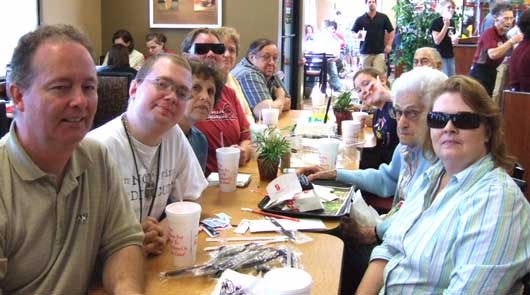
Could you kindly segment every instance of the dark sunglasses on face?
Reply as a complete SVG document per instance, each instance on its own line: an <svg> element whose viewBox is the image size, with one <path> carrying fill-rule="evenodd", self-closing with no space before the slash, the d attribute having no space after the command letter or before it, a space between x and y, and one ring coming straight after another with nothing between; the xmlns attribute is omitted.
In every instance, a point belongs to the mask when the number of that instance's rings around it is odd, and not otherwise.
<svg viewBox="0 0 530 295"><path fill-rule="evenodd" d="M479 128L481 121L481 117L478 113L464 112L459 112L455 114L451 114L440 112L429 112L427 116L427 124L429 128L433 128L438 129L444 128L450 120L455 127L459 129L474 129Z"/></svg>
<svg viewBox="0 0 530 295"><path fill-rule="evenodd" d="M211 51L215 54L219 55L224 53L225 52L225 48L224 44L220 43L197 43L192 46L190 53L195 54L202 55L206 54L210 51Z"/></svg>

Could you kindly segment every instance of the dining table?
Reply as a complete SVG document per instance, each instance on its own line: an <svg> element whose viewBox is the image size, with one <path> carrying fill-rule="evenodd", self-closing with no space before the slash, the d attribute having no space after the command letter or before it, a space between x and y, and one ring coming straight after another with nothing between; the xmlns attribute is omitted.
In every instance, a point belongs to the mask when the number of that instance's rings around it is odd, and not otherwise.
<svg viewBox="0 0 530 295"><path fill-rule="evenodd" d="M303 269L311 275L312 279L311 294L327 295L328 294L339 294L339 285L343 247L342 239L324 232L305 232L311 241L301 244L295 244L291 242L283 242L273 245L283 245L301 253L300 261ZM263 217L251 212L243 212L240 208L247 208L258 209L258 204L265 196L268 182L260 180L256 160L252 158L249 162L239 168L239 173L251 174L251 181L245 188L238 188L233 192L221 192L217 186L209 186L203 192L199 201L202 208L201 219L213 217L219 213L223 213L231 217L230 223L235 226L243 219L259 219ZM175 278L161 279L160 273L174 270L174 268L168 242L161 256L147 256L145 266L145 294L211 294L218 280L209 276L184 276ZM210 256L204 249L208 247L221 245L220 243L207 241L208 235L202 230L198 236L196 263L201 264L206 262ZM281 113L278 123L280 127L294 125L308 111L296 110ZM253 233L237 234L232 231L235 227L220 232L219 238L232 237L256 237L276 235L281 233ZM100 281L94 281L89 291L91 295L107 294ZM339 222L336 218L332 220L323 220L327 229L330 230L338 226ZM358 160L342 165L354 169L358 164ZM371 131L366 128L367 137ZM366 145L370 145L369 141Z"/></svg>

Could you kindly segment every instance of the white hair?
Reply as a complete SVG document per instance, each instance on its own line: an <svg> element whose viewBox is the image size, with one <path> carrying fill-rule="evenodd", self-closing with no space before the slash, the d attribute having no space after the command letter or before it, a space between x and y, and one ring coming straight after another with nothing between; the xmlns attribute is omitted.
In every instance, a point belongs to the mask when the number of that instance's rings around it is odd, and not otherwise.
<svg viewBox="0 0 530 295"><path fill-rule="evenodd" d="M395 103L397 98L406 92L411 92L416 94L424 106L428 109L432 106L434 99L432 96L431 92L440 85L448 78L447 75L440 71L429 67L422 66L414 68L410 71L403 74L393 82L391 89L391 94L393 102Z"/></svg>

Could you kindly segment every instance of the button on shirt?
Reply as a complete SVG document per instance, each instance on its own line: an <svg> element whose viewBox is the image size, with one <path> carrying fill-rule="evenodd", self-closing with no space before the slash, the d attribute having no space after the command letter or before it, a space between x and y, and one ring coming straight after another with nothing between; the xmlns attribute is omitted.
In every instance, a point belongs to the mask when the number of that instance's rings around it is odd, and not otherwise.
<svg viewBox="0 0 530 295"><path fill-rule="evenodd" d="M413 186L402 208L396 213L394 221L387 232L383 244L374 249L371 259L381 259L389 261L384 270L384 285L381 294L519 294L522 285L514 283L530 271L530 206L513 180L502 168L494 168L492 157L488 155L452 177L446 187L441 190L431 204L432 196L444 171L443 165L439 162L425 173Z"/></svg>

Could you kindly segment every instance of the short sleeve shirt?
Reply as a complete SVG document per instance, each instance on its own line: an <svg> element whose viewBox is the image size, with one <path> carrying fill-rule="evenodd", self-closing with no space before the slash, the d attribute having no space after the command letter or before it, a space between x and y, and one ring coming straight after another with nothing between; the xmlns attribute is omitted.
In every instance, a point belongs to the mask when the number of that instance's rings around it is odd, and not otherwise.
<svg viewBox="0 0 530 295"><path fill-rule="evenodd" d="M379 54L384 52L385 45L384 40L385 32L389 33L394 30L392 25L387 15L377 12L373 19L366 13L356 19L352 31L356 33L364 28L367 32L366 34L365 41L361 42L360 49L360 54Z"/></svg>
<svg viewBox="0 0 530 295"><path fill-rule="evenodd" d="M485 31L479 39L477 43L477 48L474 55L473 60L473 64L480 64L485 65L491 68L496 68L503 62L504 56L498 59L494 60L490 59L487 52L490 49L500 46L507 41L506 37L503 35L499 35L495 26L493 26Z"/></svg>
<svg viewBox="0 0 530 295"><path fill-rule="evenodd" d="M454 31L455 25L453 19L450 22L450 27L440 43L440 44L436 45L435 43L435 47L443 58L453 58L454 56L452 43L451 39L449 35L450 30ZM437 32L441 32L443 27L443 17L439 17L434 19L431 25L430 29L431 33L435 31Z"/></svg>

